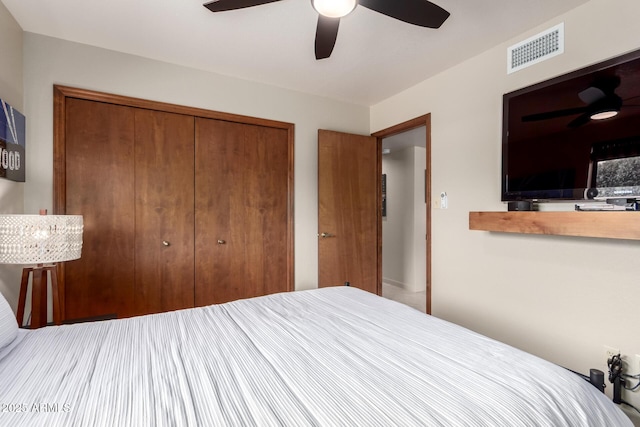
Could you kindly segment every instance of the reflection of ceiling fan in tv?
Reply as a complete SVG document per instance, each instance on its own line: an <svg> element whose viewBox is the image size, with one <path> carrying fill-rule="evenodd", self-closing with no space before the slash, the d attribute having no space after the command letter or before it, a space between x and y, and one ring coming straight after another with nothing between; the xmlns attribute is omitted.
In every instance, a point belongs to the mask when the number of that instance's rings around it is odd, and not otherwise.
<svg viewBox="0 0 640 427"><path fill-rule="evenodd" d="M353 11L359 5L404 22L428 28L439 28L449 16L449 12L426 0L311 0L312 6L319 14L317 24L315 43L315 51L316 59L328 58L331 54L336 41L340 19ZM213 12L219 12L239 9L271 3L281 0L215 0L203 5Z"/></svg>
<svg viewBox="0 0 640 427"><path fill-rule="evenodd" d="M615 89L620 85L620 79L617 75L598 79L589 87L581 91L577 94L579 99L586 105L578 107L558 110L528 115L522 117L522 122L531 122L576 115L579 115L568 123L567 127L574 128L584 125L592 120L603 120L616 116L623 107L638 107L638 105L632 105L624 104L622 99L615 93Z"/></svg>

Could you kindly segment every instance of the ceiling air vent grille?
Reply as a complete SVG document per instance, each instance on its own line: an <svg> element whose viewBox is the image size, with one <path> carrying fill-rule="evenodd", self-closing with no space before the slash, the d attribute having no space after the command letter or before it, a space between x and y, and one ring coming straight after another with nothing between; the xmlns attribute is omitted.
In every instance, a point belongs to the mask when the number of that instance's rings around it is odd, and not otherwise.
<svg viewBox="0 0 640 427"><path fill-rule="evenodd" d="M508 48L507 69L508 74L535 64L560 54L564 52L564 22L543 32Z"/></svg>

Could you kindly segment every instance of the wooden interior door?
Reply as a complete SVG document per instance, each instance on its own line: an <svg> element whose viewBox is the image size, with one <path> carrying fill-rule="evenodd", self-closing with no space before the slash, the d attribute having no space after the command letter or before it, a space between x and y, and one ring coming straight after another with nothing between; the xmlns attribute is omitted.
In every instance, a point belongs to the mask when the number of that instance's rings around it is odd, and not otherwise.
<svg viewBox="0 0 640 427"><path fill-rule="evenodd" d="M381 254L381 242L378 217L381 213L380 164L378 157L380 153L376 137L356 135L324 130L318 130L318 215L319 287L342 285L347 281L351 285L377 294L381 293L381 274L378 261Z"/></svg>
<svg viewBox="0 0 640 427"><path fill-rule="evenodd" d="M147 314L193 307L194 303L194 116L141 109L135 109L135 251L136 255L135 270L135 309L137 314Z"/></svg>
<svg viewBox="0 0 640 427"><path fill-rule="evenodd" d="M133 315L135 215L134 208L134 114L132 108L100 102L68 98L64 118L65 143L58 148L58 160L64 162L63 188L65 197L64 213L83 215L84 225L82 258L64 263L64 319L74 319L115 314L119 317Z"/></svg>
<svg viewBox="0 0 640 427"><path fill-rule="evenodd" d="M268 127L201 118L196 118L196 255L195 304L198 306L290 290L291 286L292 236L290 213L290 183L292 155L287 130Z"/></svg>

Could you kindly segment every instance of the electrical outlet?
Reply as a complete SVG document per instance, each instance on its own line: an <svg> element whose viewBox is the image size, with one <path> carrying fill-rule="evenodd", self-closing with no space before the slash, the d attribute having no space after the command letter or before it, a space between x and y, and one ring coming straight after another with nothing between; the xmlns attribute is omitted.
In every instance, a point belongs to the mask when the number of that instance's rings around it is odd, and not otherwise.
<svg viewBox="0 0 640 427"><path fill-rule="evenodd" d="M620 354L620 350L615 348L605 345L604 346L605 357L607 362L614 356Z"/></svg>

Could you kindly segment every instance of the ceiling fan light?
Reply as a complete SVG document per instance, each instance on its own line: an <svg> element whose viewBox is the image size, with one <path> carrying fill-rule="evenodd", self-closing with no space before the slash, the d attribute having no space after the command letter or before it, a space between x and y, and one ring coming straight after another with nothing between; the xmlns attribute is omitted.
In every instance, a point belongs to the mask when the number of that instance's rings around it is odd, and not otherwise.
<svg viewBox="0 0 640 427"><path fill-rule="evenodd" d="M314 8L318 13L324 16L331 18L339 18L343 17L347 15L354 10L357 4L357 0L311 0Z"/></svg>
<svg viewBox="0 0 640 427"><path fill-rule="evenodd" d="M607 110L603 111L600 111L595 113L590 116L590 119L595 120L603 120L614 117L618 114L618 110Z"/></svg>

